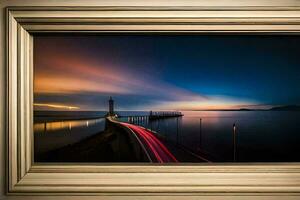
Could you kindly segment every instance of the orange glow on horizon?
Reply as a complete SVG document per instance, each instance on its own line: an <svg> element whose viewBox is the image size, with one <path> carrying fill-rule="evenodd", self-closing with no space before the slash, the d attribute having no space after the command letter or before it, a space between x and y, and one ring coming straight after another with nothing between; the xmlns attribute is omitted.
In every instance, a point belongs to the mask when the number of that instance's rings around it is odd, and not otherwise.
<svg viewBox="0 0 300 200"><path fill-rule="evenodd" d="M220 99L213 99L213 98L209 100L197 101L185 101L167 102L163 102L156 108L158 109L162 108L160 109L179 110L229 110L233 109L233 110L237 109L246 108L255 108L255 104L252 105L246 102L232 100Z"/></svg>
<svg viewBox="0 0 300 200"><path fill-rule="evenodd" d="M79 107L73 106L64 105L52 104L36 103L34 103L34 106L39 106L43 107L56 108L67 109L71 110L75 109L79 109Z"/></svg>

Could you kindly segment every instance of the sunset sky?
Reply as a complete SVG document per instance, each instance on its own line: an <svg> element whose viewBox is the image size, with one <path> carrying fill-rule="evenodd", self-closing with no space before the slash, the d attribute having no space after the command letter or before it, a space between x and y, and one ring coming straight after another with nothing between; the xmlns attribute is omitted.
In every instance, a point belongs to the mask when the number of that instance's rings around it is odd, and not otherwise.
<svg viewBox="0 0 300 200"><path fill-rule="evenodd" d="M148 35L112 35L108 36L100 35L87 36L61 35L53 36L39 35L34 38L34 101L36 110L107 110L109 95L114 98L117 110L187 110L258 108L269 108L276 105L300 104L300 89L299 85L300 73L300 36L233 36L210 35L186 36Z"/></svg>

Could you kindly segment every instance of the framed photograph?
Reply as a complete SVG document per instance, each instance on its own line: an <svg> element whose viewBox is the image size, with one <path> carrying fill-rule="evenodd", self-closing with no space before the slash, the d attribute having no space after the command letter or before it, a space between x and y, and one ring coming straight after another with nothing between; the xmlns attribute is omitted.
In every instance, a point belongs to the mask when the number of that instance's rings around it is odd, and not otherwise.
<svg viewBox="0 0 300 200"><path fill-rule="evenodd" d="M300 72L298 57L300 50L300 39L294 35L242 35L168 34L154 33L150 35L139 34L71 35L67 33L53 35L35 35L33 44L34 108L34 162L40 163L49 162L76 162L179 163L254 162L299 162L298 153L300 149L298 143L300 139L298 123L300 119L300 108L297 103L300 98L300 89L298 83Z"/></svg>
<svg viewBox="0 0 300 200"><path fill-rule="evenodd" d="M162 196L191 195L245 195L254 196L265 195L300 196L300 146L300 78L300 36L300 9L296 7L256 7L238 6L219 7L215 6L191 7L104 7L8 7L6 15L7 29L7 133L8 143L7 154L8 194L59 195L137 195L142 196L157 195Z"/></svg>

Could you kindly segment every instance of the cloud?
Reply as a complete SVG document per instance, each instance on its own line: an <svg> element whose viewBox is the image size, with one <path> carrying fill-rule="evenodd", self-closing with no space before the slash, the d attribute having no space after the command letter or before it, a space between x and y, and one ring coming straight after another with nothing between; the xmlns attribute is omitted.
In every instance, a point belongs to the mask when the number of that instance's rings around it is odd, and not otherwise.
<svg viewBox="0 0 300 200"><path fill-rule="evenodd" d="M45 103L69 105L74 105L86 110L93 109L105 110L107 107L107 100L108 96L113 96L117 103L119 109L142 110L156 109L160 110L167 109L214 109L235 108L239 105L252 105L258 103L247 99L237 99L226 96L209 96L180 87L164 80L164 78L159 76L158 66L152 66L156 71L151 70L150 64L146 62L140 67L135 63L128 62L124 63L120 62L113 62L118 59L113 54L107 59L102 54L106 49L100 50L103 52L95 52L93 47L76 44L76 40L71 42L66 39L60 40L53 38L49 40L42 37L35 40L34 74L35 76L34 81L35 103ZM128 61L130 58L125 57L124 59Z"/></svg>
<svg viewBox="0 0 300 200"><path fill-rule="evenodd" d="M34 88L35 96L51 94L58 98L65 98L66 95L78 95L82 94L95 93L99 96L105 96L109 95L126 97L135 96L135 99L140 98L144 98L146 102L150 105L152 99L153 102L164 101L172 102L177 101L200 101L207 100L206 96L195 93L164 81L135 67L114 65L106 63L95 57L81 51L75 47L71 48L65 45L58 47L49 41L46 45L43 40L41 43L36 43L35 62L34 60L35 68ZM82 97L77 104L81 104L84 99ZM45 49L41 47L47 45Z"/></svg>

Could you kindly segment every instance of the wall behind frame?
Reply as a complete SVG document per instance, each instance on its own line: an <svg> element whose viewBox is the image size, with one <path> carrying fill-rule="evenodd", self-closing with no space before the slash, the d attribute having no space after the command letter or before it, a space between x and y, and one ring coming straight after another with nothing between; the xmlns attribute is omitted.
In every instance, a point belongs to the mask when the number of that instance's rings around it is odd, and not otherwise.
<svg viewBox="0 0 300 200"><path fill-rule="evenodd" d="M6 41L5 36L5 7L10 6L82 6L83 1L85 6L300 6L300 1L294 0L215 0L208 1L204 0L152 0L150 1L144 0L69 0L0 0L0 200L4 199L15 200L76 200L113 199L111 200L120 199L129 199L134 200L139 199L160 200L168 198L166 197L153 196L143 197L136 196L132 197L128 196L126 197L110 196L104 197L98 196L79 196L75 197L65 196L56 197L52 196L6 196L5 193L6 189L5 182L5 150L6 146L5 127L5 84L6 78L5 48ZM257 200L261 199L268 200L279 199L294 200L299 199L299 196L277 196L263 196L257 197L253 196L249 197L241 196L202 196L201 198L189 196L179 196L175 199L186 199L197 200L201 199L230 200L253 199Z"/></svg>

